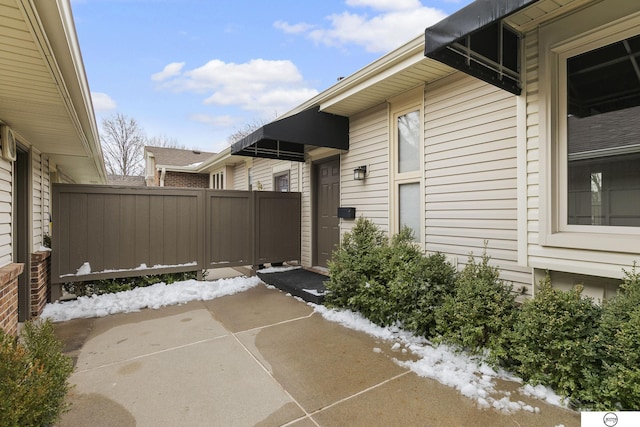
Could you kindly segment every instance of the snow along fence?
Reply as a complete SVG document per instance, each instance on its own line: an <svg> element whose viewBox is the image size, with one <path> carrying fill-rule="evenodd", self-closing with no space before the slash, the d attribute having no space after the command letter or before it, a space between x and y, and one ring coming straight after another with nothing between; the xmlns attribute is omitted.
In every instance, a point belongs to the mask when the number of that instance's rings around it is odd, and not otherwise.
<svg viewBox="0 0 640 427"><path fill-rule="evenodd" d="M122 187L95 185L53 184L52 239L52 283L60 283L200 270L224 267L256 265L272 262L300 260L301 193L260 192L174 188Z"/></svg>

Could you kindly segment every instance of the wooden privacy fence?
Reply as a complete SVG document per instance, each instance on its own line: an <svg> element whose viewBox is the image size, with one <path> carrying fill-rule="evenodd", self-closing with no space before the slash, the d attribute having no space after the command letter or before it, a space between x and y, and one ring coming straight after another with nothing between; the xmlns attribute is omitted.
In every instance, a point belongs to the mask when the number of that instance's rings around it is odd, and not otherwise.
<svg viewBox="0 0 640 427"><path fill-rule="evenodd" d="M191 189L139 188L65 184L54 184L52 206L52 283L59 283L188 271L296 260L300 259L301 193L261 192Z"/></svg>

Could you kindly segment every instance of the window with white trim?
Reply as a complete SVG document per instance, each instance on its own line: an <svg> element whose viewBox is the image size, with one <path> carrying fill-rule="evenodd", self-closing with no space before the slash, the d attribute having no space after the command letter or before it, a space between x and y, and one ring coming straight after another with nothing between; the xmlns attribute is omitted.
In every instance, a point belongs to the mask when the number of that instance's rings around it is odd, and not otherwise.
<svg viewBox="0 0 640 427"><path fill-rule="evenodd" d="M220 190L225 188L224 185L224 171L217 171L219 172L211 173L210 176L210 188L212 189L216 189Z"/></svg>
<svg viewBox="0 0 640 427"><path fill-rule="evenodd" d="M567 154L567 224L574 225L639 227L640 220L640 35L636 35L566 58L566 132Z"/></svg>
<svg viewBox="0 0 640 427"><path fill-rule="evenodd" d="M539 47L541 108L540 113L541 135L550 142L547 146L541 138L540 155L540 245L620 252L636 252L640 228L640 115L640 12L625 14L624 10L612 9L621 17L613 21L597 4L541 30ZM627 2L617 2L621 9L632 7Z"/></svg>
<svg viewBox="0 0 640 427"><path fill-rule="evenodd" d="M422 186L423 167L422 154L422 110L419 104L399 111L393 115L394 153L394 185L393 189L395 202L395 223L393 227L394 232L398 232L402 227L407 226L413 231L414 239L418 242L422 242L423 231Z"/></svg>

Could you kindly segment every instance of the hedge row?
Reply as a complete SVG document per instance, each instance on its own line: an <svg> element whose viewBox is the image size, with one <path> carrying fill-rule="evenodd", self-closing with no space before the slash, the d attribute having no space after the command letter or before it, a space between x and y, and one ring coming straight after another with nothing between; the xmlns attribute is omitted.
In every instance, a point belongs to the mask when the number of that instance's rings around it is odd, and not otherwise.
<svg viewBox="0 0 640 427"><path fill-rule="evenodd" d="M539 284L534 297L519 305L516 301L510 285L500 280L498 269L490 265L486 251L478 261L471 255L463 271L457 272L441 253L424 256L414 242L408 228L389 239L370 220L359 218L351 232L344 235L340 248L335 251L329 266L330 279L326 282L328 293L325 299L326 305L358 311L380 326L397 325L436 342L451 344L465 351L477 354L488 354L490 362L516 372L531 384L544 384L552 387L576 407L598 410L636 410L640 408L640 276L635 267L628 271L617 295L600 306L582 294L581 285L565 293L553 287L548 277Z"/></svg>

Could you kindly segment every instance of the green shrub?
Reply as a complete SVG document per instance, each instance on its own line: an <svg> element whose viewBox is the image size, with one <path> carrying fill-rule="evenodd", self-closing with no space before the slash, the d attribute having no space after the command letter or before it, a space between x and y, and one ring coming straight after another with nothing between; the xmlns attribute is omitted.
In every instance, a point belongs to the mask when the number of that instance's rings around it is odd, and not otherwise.
<svg viewBox="0 0 640 427"><path fill-rule="evenodd" d="M616 296L603 304L602 316L597 335L598 357L603 363L603 368L598 377L592 379L591 387L587 400L593 402L593 407L598 410L638 410L640 406L640 275L634 262L633 268L629 271L624 271L625 276Z"/></svg>
<svg viewBox="0 0 640 427"><path fill-rule="evenodd" d="M582 286L578 285L569 291L563 291L552 287L548 276L540 284L533 299L525 301L509 336L510 347L505 350L515 364L513 368L528 382L534 384L543 384L551 387L562 396L580 400L588 386L589 376L600 370L595 344L596 340L595 335L602 310L589 298L582 295Z"/></svg>
<svg viewBox="0 0 640 427"><path fill-rule="evenodd" d="M377 277L380 273L384 249L387 245L387 239L379 228L369 220L361 217L356 220L353 230L344 234L340 247L332 253L332 258L329 262L329 279L325 284L328 293L325 298L325 305L353 309L351 300L366 285L367 281Z"/></svg>
<svg viewBox="0 0 640 427"><path fill-rule="evenodd" d="M77 296L87 296L107 294L130 290L140 287L144 287L163 282L167 284L196 278L197 272L192 271L188 272L171 273L123 278L106 279L80 282L73 282L64 284L65 290Z"/></svg>
<svg viewBox="0 0 640 427"><path fill-rule="evenodd" d="M329 292L325 300L327 305L351 309L360 313L376 324L384 326L399 324L408 330L427 335L431 334L435 325L434 310L446 294L452 292L456 269L448 263L444 255L438 254L424 256L419 246L415 244L411 229L405 227L389 241L373 223L360 217L351 233L345 234L340 248L334 252L329 268L330 278L326 285Z"/></svg>
<svg viewBox="0 0 640 427"><path fill-rule="evenodd" d="M453 292L443 298L443 304L435 311L436 323L436 331L439 335L437 341L459 346L472 353L482 353L485 348L492 349L501 347L501 341L504 335L503 331L511 329L516 308L515 297L511 291L511 287L499 278L499 270L489 265L490 258L487 254L485 249L480 263L477 263L471 254L467 264L456 280Z"/></svg>
<svg viewBox="0 0 640 427"><path fill-rule="evenodd" d="M396 319L406 329L426 337L433 337L436 332L436 309L443 304L445 297L452 295L456 276L456 270L446 259L444 254L437 253L424 256L417 249L408 262L399 264L398 270L389 283L389 299L396 304ZM404 251L394 251L398 254ZM410 246L415 249L415 245Z"/></svg>
<svg viewBox="0 0 640 427"><path fill-rule="evenodd" d="M57 340L50 320L42 323L27 322L23 331L23 344L0 331L0 426L41 426L55 423L67 408L65 397L70 387L67 381L73 370L72 360L61 353L61 343Z"/></svg>

